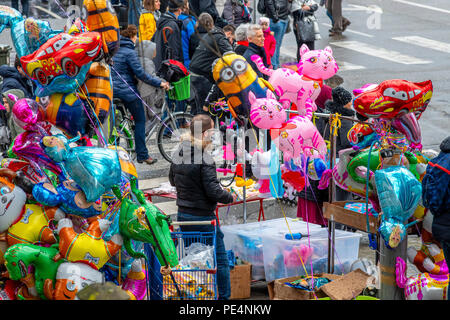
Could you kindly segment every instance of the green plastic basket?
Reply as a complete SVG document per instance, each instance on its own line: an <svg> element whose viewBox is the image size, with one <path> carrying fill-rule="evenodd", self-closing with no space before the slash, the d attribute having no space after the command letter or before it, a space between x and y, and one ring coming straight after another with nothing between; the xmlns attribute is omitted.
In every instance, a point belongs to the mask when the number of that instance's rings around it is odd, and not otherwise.
<svg viewBox="0 0 450 320"><path fill-rule="evenodd" d="M168 93L169 99L174 100L183 101L181 100L186 100L190 98L190 75L189 75L185 77L176 82L170 84L174 87L168 91Z"/></svg>

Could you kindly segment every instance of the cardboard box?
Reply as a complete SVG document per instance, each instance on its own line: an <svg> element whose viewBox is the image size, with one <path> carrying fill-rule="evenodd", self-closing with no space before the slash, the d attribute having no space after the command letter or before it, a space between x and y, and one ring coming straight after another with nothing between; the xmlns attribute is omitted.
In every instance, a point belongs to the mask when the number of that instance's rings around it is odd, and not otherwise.
<svg viewBox="0 0 450 320"><path fill-rule="evenodd" d="M308 300L315 299L314 293L309 291L297 289L289 286L284 283L287 282L292 282L302 277L299 276L293 277L283 278L272 281L268 283L268 287L269 295L270 300ZM341 275L329 274L326 273L314 275L315 278L324 277L329 279L333 281L342 277ZM322 298L328 296L320 289L315 292L316 298Z"/></svg>
<svg viewBox="0 0 450 320"><path fill-rule="evenodd" d="M323 298L328 297L334 300L350 300L361 294L364 289L367 285L370 276L361 270L358 269L345 275L326 274L328 273L314 275L314 277L324 277L332 280L332 281L322 286L315 293L304 290L293 288L285 284L285 282L290 282L299 279L300 277L294 277L278 279L269 283L268 286L269 296L271 300L314 300L317 298Z"/></svg>
<svg viewBox="0 0 450 320"><path fill-rule="evenodd" d="M234 268L230 270L230 276L231 292L230 299L246 299L251 297L251 269L252 265L248 263L241 265L236 265Z"/></svg>
<svg viewBox="0 0 450 320"><path fill-rule="evenodd" d="M349 273L336 280L329 283L321 287L322 291L333 300L350 300L361 294L368 284L370 276L364 272L360 269L357 269Z"/></svg>

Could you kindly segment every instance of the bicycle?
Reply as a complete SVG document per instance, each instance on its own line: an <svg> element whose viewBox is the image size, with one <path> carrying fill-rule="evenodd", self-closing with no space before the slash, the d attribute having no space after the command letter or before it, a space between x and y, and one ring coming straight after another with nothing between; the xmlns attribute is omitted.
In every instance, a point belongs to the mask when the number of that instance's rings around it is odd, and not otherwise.
<svg viewBox="0 0 450 320"><path fill-rule="evenodd" d="M177 147L181 138L189 129L190 122L193 117L189 110L190 106L188 104L185 111L173 112L172 113L165 100L159 113L155 115L151 121L146 123L146 145L149 150L155 145L154 141L156 138L156 144L160 153L166 161L172 163L172 153ZM136 160L134 133L135 126L132 116L120 99L115 98L113 102L115 106L115 124L108 142L111 144L121 146L130 154L132 160ZM164 117L162 120L161 115Z"/></svg>

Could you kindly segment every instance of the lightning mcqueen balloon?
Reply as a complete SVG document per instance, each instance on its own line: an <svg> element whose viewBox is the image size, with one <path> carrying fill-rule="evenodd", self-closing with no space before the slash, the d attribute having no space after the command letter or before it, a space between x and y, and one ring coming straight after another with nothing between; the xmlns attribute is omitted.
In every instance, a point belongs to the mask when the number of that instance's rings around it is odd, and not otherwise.
<svg viewBox="0 0 450 320"><path fill-rule="evenodd" d="M354 99L353 104L355 111L368 118L380 118L391 119L399 117L411 112L415 113L416 117L420 118L421 113L426 109L431 99L433 91L432 81L428 80L423 82L412 82L405 80L394 79L384 81L378 85L362 92Z"/></svg>
<svg viewBox="0 0 450 320"><path fill-rule="evenodd" d="M62 33L50 39L32 54L24 56L20 59L24 71L34 80L40 85L44 87L50 85L53 79L62 75L72 78L77 77L84 68L83 67L93 61L101 53L102 47L102 42L100 33L96 32L87 32L76 35L71 35L66 33Z"/></svg>

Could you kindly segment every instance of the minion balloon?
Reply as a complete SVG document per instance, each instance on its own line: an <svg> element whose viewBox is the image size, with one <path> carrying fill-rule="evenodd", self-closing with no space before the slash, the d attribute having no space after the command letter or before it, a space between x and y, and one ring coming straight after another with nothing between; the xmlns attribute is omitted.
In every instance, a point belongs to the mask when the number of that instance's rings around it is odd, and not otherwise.
<svg viewBox="0 0 450 320"><path fill-rule="evenodd" d="M256 73L248 63L244 57L233 52L227 52L220 58L216 59L212 67L213 77L217 85L227 99L230 110L233 117L237 118L238 115L248 117L251 106L248 97L250 91L258 98L265 98L267 89L274 91L271 85L265 80L258 77Z"/></svg>

